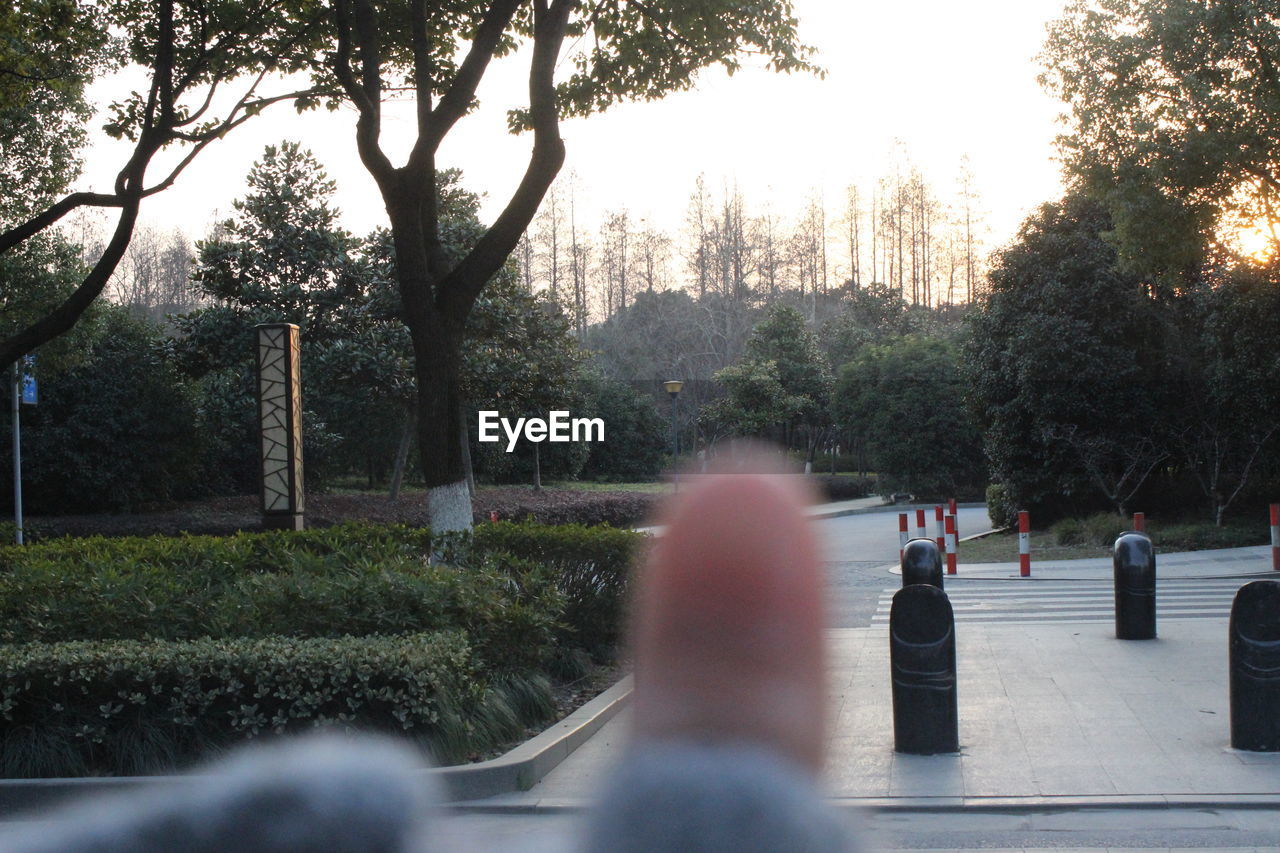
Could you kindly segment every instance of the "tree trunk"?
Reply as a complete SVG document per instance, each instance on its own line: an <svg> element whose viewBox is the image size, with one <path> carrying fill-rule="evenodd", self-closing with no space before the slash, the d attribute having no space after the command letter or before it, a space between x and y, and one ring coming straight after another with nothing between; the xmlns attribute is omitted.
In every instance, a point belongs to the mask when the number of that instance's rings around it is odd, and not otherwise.
<svg viewBox="0 0 1280 853"><path fill-rule="evenodd" d="M414 342L416 376L419 388L417 433L432 529L437 531L468 530L472 527L472 509L460 436L464 437L460 395L461 329L454 330L434 307L425 306L410 328Z"/></svg>
<svg viewBox="0 0 1280 853"><path fill-rule="evenodd" d="M474 499L476 491L473 466L470 449L469 421L465 408L460 414L461 430L460 437L466 480L470 498Z"/></svg>
<svg viewBox="0 0 1280 853"><path fill-rule="evenodd" d="M533 490L537 492L542 490L541 474L540 467L540 443L534 443L534 463L533 486Z"/></svg>
<svg viewBox="0 0 1280 853"><path fill-rule="evenodd" d="M417 415L417 407L416 404L409 406L394 461L389 494L389 500L394 503L398 500L405 473L411 442L416 429Z"/></svg>

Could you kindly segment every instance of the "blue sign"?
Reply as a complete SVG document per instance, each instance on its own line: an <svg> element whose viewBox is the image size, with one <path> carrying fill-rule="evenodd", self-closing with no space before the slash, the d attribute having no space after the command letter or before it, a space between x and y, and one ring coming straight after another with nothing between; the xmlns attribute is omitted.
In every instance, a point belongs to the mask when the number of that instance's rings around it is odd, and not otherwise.
<svg viewBox="0 0 1280 853"><path fill-rule="evenodd" d="M33 371L35 366L35 356L30 354L23 358L24 372L22 378L22 403L36 406L38 399L37 384L34 375L29 371Z"/></svg>

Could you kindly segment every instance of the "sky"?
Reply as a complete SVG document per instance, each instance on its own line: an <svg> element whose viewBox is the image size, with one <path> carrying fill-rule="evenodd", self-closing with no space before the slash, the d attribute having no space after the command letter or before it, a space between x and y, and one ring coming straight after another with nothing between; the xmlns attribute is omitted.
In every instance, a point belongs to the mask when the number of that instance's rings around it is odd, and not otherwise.
<svg viewBox="0 0 1280 853"><path fill-rule="evenodd" d="M1029 211L1062 193L1053 143L1061 106L1036 83L1046 23L1060 15L1066 0L899 0L894 3L794 0L802 40L818 49L814 60L828 71L823 80L808 74L784 75L749 67L730 77L714 69L701 74L692 90L655 102L620 105L601 115L561 123L568 156L562 175L577 174L579 221L592 228L606 212L626 208L635 220L678 234L699 173L714 194L736 183L751 213L767 204L781 217L798 217L809 196L820 191L833 218L851 182L866 188L887 169L891 152L899 143L942 197L952 194L962 157L968 156L986 216L989 248L1006 242ZM288 105L276 106L203 151L172 188L143 202L142 223L165 229L177 227L196 240L231 212L233 200L245 193L244 177L265 145L291 138L310 148L339 186L335 200L345 227L359 235L387 222L381 199L355 153L353 109L298 115ZM525 168L531 139L506 133L505 110L525 104L527 64L518 56L492 65L479 90L480 110L459 122L440 149L439 165L461 167L466 187L483 195L482 218L496 217ZM89 149L80 188L107 190L127 154L127 144L98 141ZM411 107L396 105L384 114L383 147L401 163L413 133ZM126 74L96 83L89 97L103 105L142 83Z"/></svg>

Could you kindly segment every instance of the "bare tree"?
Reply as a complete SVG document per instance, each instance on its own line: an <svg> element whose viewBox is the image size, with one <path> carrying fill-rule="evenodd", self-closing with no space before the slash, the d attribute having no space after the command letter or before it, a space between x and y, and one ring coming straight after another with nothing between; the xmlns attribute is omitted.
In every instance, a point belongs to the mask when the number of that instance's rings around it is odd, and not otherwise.
<svg viewBox="0 0 1280 853"><path fill-rule="evenodd" d="M536 267L551 299L557 301L561 299L562 272L565 261L562 249L563 214L560 184L556 182L552 184L544 197L534 222L533 254Z"/></svg>
<svg viewBox="0 0 1280 853"><path fill-rule="evenodd" d="M188 312L199 306L201 301L198 292L189 284L193 255L191 241L178 229L165 233L149 225L136 227L133 237L107 287L107 298L126 307L136 316L163 324L170 315Z"/></svg>
<svg viewBox="0 0 1280 853"><path fill-rule="evenodd" d="M669 289L670 273L669 264L671 240L666 234L652 227L642 220L645 227L634 236L635 249L633 253L636 278L642 283L644 290L650 293Z"/></svg>
<svg viewBox="0 0 1280 853"><path fill-rule="evenodd" d="M983 219L979 204L979 199L969 158L966 154L961 160L958 182L959 186L959 197L960 225L963 236L964 275L966 301L971 302L979 295L980 285L979 255L980 251L980 236Z"/></svg>
<svg viewBox="0 0 1280 853"><path fill-rule="evenodd" d="M850 267L849 280L853 288L861 287L861 245L860 241L863 215L862 200L859 189L855 184L850 184L846 189L846 206L844 220L846 231Z"/></svg>
<svg viewBox="0 0 1280 853"><path fill-rule="evenodd" d="M533 243L527 232L519 238L515 252L520 278L527 292L533 292L535 280L534 261L535 253Z"/></svg>
<svg viewBox="0 0 1280 853"><path fill-rule="evenodd" d="M632 235L629 214L625 209L607 214L600 233L600 270L602 277L602 299L605 319L626 308L628 297L632 291L630 245Z"/></svg>
<svg viewBox="0 0 1280 853"><path fill-rule="evenodd" d="M590 247L584 236L580 234L577 226L576 207L577 174L571 171L568 177L569 235L569 257L572 292L571 314L577 336L580 342L585 338L589 315L587 294Z"/></svg>
<svg viewBox="0 0 1280 853"><path fill-rule="evenodd" d="M778 222L771 206L766 206L764 212L759 216L752 219L750 228L753 242L757 248L757 272L761 290L767 295L767 301L771 303L777 299L782 285L781 281L785 259L784 248L778 234Z"/></svg>
<svg viewBox="0 0 1280 853"><path fill-rule="evenodd" d="M699 299L704 299L710 282L711 258L710 220L712 219L710 197L706 189L704 176L700 174L695 182L695 190L691 196L686 216L686 226L690 240L691 248L686 258L689 271Z"/></svg>

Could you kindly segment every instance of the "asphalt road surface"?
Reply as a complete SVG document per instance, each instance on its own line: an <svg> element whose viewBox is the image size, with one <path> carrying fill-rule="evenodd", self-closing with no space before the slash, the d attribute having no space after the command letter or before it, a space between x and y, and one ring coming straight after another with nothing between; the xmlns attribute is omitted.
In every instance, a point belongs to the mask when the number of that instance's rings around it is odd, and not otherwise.
<svg viewBox="0 0 1280 853"><path fill-rule="evenodd" d="M879 594L883 589L900 585L899 576L890 574L886 568L898 562L899 543L898 513L886 511L854 515L817 521L824 543L831 594L831 626L837 628L868 627L876 608ZM958 509L958 527L961 537L992 529L985 507ZM933 535L934 515L931 510L926 513L927 533ZM914 529L914 511L910 511L909 525Z"/></svg>

